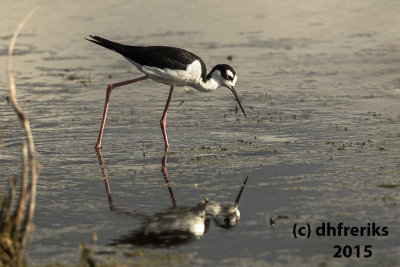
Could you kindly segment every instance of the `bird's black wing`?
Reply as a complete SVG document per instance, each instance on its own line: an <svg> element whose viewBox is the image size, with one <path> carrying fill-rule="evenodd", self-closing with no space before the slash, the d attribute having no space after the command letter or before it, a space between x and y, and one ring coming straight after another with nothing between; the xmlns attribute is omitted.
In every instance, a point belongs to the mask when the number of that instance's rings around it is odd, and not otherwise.
<svg viewBox="0 0 400 267"><path fill-rule="evenodd" d="M96 36L90 36L94 40L88 39L87 40L114 51L131 60L144 66L162 68L186 70L187 66L196 60L200 62L202 70L202 78L205 79L206 75L206 66L200 57L186 50L174 47L162 46L131 46L125 45Z"/></svg>

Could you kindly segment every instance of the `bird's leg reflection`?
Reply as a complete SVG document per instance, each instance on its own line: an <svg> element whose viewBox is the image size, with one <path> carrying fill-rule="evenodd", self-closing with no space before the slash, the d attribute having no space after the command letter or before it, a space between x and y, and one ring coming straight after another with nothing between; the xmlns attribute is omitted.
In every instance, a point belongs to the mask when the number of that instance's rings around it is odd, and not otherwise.
<svg viewBox="0 0 400 267"><path fill-rule="evenodd" d="M111 194L110 186L108 180L107 172L102 155L102 154L100 149L96 149L97 157L98 155L99 162L103 176L105 184L106 191L108 199L109 206L111 211L115 211L115 207L112 199Z"/></svg>
<svg viewBox="0 0 400 267"><path fill-rule="evenodd" d="M173 207L176 207L176 202L174 194L170 183L169 180L167 169L167 160L168 150L166 150L163 157L162 162L162 164L161 171L164 177L166 184L167 184L170 195L172 202Z"/></svg>
<svg viewBox="0 0 400 267"><path fill-rule="evenodd" d="M104 179L105 187L107 195L110 211L132 216L138 217L140 219L147 219L149 215L139 213L132 211L128 211L115 206L111 195L111 191L106 169L102 155L102 153L100 149L96 149L97 154L102 173Z"/></svg>

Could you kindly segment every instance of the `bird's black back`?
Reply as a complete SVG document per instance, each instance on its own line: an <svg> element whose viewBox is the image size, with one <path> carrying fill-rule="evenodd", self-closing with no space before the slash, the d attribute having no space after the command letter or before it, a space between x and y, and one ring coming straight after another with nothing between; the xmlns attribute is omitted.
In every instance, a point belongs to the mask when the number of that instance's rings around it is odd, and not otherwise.
<svg viewBox="0 0 400 267"><path fill-rule="evenodd" d="M170 69L186 70L187 66L188 65L197 60L200 62L202 71L202 79L206 80L206 66L200 57L190 52L180 48L165 46L131 46L125 45L96 36L90 36L95 40L87 39L87 40L116 52L129 59L143 66L155 67L163 69L167 68Z"/></svg>

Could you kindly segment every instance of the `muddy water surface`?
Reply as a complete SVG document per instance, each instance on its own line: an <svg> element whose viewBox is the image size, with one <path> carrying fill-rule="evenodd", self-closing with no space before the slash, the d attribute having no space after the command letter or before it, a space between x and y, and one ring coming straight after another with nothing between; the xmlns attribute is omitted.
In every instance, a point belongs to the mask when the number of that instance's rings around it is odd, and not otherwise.
<svg viewBox="0 0 400 267"><path fill-rule="evenodd" d="M272 1L189 2L185 1L110 2L106 1L42 2L41 7L24 29L17 43L14 60L14 67L20 101L29 111L39 159L43 164L38 187L38 200L35 218L36 229L28 258L33 265L54 262L78 263L80 242L89 244L94 231L99 236L93 251L99 262L117 258L122 261L138 261L138 255L174 265L262 266L365 265L396 266L400 253L399 201L400 197L400 22L398 1L372 1L287 1L283 4ZM171 146L166 168L162 173L163 142L158 123L169 91L167 86L147 81L116 89L113 93L103 141L102 166L93 148L97 137L107 84L140 76L139 72L121 57L84 40L90 33L128 44L178 46L194 52L203 58L209 68L218 63L230 63L238 73L237 91L248 116L244 118L229 91L223 88L208 94L181 88L175 90L167 120L167 131ZM1 162L0 169L2 176L18 176L22 133L11 106L6 102L7 91L3 90L0 105ZM205 233L185 239L183 234L164 236L162 242L144 243L138 241L154 222L165 218L165 213L184 214L191 209L190 218L205 220ZM0 59L4 67L9 39L18 22L31 6L29 1L7 1L0 13ZM204 199L222 204L234 201L244 180L249 176L239 203L240 220L235 227L224 227L214 215L204 219ZM316 236L314 230L324 222L372 229L372 223L388 229L388 236ZM349 258L335 259L336 246L372 245L372 256L368 258L354 254ZM307 227L307 222L313 231L311 237L295 239L292 232L294 224ZM111 191L105 190L104 171ZM5 75L0 75L1 84L6 84Z"/></svg>

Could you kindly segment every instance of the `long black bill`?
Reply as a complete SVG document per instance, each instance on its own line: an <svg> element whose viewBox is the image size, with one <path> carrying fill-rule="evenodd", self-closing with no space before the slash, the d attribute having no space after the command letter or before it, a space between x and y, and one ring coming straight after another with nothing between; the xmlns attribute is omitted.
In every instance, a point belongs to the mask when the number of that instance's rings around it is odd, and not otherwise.
<svg viewBox="0 0 400 267"><path fill-rule="evenodd" d="M233 86L232 85L229 89L231 90L233 94L241 109L245 117L246 117L246 115L244 110L241 104L238 96Z"/></svg>
<svg viewBox="0 0 400 267"><path fill-rule="evenodd" d="M238 205L243 191L247 181L248 177L249 176L247 176L241 188L237 197L235 201L236 206Z"/></svg>

